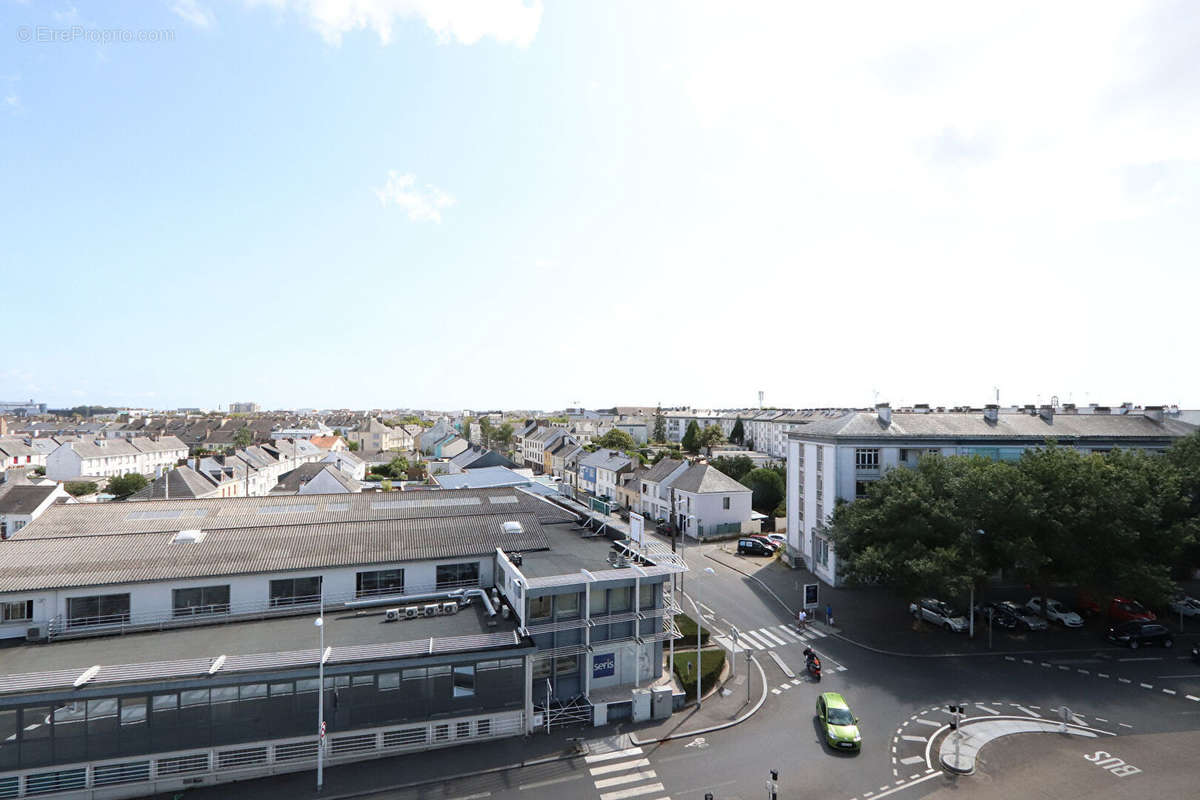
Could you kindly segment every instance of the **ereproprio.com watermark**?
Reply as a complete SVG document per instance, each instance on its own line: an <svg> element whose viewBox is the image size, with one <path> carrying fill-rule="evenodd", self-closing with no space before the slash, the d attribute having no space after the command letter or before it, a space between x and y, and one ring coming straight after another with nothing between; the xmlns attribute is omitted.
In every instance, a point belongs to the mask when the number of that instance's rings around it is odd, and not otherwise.
<svg viewBox="0 0 1200 800"><path fill-rule="evenodd" d="M77 25L64 27L44 26L19 26L16 31L16 40L23 43L72 43L79 42L95 44L173 42L175 38L175 29L146 29L96 28Z"/></svg>

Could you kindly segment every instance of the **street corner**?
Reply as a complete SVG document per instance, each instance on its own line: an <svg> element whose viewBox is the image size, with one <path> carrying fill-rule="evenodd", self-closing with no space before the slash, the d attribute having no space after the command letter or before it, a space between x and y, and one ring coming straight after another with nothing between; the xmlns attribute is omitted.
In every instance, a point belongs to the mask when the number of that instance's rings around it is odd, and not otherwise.
<svg viewBox="0 0 1200 800"><path fill-rule="evenodd" d="M1060 734L1023 733L996 738L980 751L973 774L955 776L926 797L945 798L959 796L966 786L973 800L996 800L1014 797L1087 797L1093 800L1115 800L1136 795L1179 798L1195 796L1194 754L1200 745L1200 731L1182 733L1154 733L1092 738Z"/></svg>

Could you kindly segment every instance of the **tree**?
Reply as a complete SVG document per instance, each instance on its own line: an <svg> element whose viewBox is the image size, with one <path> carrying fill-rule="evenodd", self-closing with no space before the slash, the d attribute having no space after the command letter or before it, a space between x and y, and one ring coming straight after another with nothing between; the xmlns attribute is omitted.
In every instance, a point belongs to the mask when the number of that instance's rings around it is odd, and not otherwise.
<svg viewBox="0 0 1200 800"><path fill-rule="evenodd" d="M503 447L507 447L511 444L514 434L513 424L505 422L495 431L495 440Z"/></svg>
<svg viewBox="0 0 1200 800"><path fill-rule="evenodd" d="M720 456L710 460L709 464L724 474L737 481L742 482L744 477L755 468L753 460L746 456Z"/></svg>
<svg viewBox="0 0 1200 800"><path fill-rule="evenodd" d="M699 435L698 444L700 448L709 448L713 446L725 443L726 438L720 426L715 424L704 427Z"/></svg>
<svg viewBox="0 0 1200 800"><path fill-rule="evenodd" d="M85 481L68 481L63 484L65 491L74 497L79 497L94 494L98 492L98 486L95 482Z"/></svg>
<svg viewBox="0 0 1200 800"><path fill-rule="evenodd" d="M729 441L739 445L743 444L745 436L744 428L742 420L739 415L737 418L729 436Z"/></svg>
<svg viewBox="0 0 1200 800"><path fill-rule="evenodd" d="M358 441L354 440L347 440L347 447L350 452L355 452L360 449L360 445Z"/></svg>
<svg viewBox="0 0 1200 800"><path fill-rule="evenodd" d="M637 451L637 444L631 435L622 430L614 428L603 435L593 440L594 443L600 447L607 448L624 452Z"/></svg>
<svg viewBox="0 0 1200 800"><path fill-rule="evenodd" d="M146 477L138 473L127 473L121 476L111 478L107 485L107 492L114 495L116 499L121 500L144 488L149 482Z"/></svg>
<svg viewBox="0 0 1200 800"><path fill-rule="evenodd" d="M665 416L663 415L661 405L657 407L654 417L653 441L662 443L667 441Z"/></svg>
<svg viewBox="0 0 1200 800"><path fill-rule="evenodd" d="M380 487L382 491L387 492L392 491L393 485L391 480L386 478L380 482Z"/></svg>
<svg viewBox="0 0 1200 800"><path fill-rule="evenodd" d="M761 513L771 514L785 496L784 480L778 471L768 468L757 468L746 474L741 483L752 490L752 507Z"/></svg>
<svg viewBox="0 0 1200 800"><path fill-rule="evenodd" d="M685 451L695 454L699 452L699 446L700 430L697 423L693 418L689 423L682 438L682 446Z"/></svg>
<svg viewBox="0 0 1200 800"><path fill-rule="evenodd" d="M402 456L395 456L386 466L388 473L393 477L399 478L407 474L409 467L409 463L407 459Z"/></svg>
<svg viewBox="0 0 1200 800"><path fill-rule="evenodd" d="M479 421L483 442L483 446L490 449L492 439L495 434L491 421L488 417L481 417Z"/></svg>
<svg viewBox="0 0 1200 800"><path fill-rule="evenodd" d="M241 449L251 446L254 442L255 438L252 430L248 427L242 427L234 435L232 440L235 447Z"/></svg>
<svg viewBox="0 0 1200 800"><path fill-rule="evenodd" d="M471 426L474 421L470 416L464 416L460 425L460 435L470 443L471 430Z"/></svg>
<svg viewBox="0 0 1200 800"><path fill-rule="evenodd" d="M423 480L427 475L427 470L426 465L422 462L418 461L407 468L407 476L409 480L414 481Z"/></svg>

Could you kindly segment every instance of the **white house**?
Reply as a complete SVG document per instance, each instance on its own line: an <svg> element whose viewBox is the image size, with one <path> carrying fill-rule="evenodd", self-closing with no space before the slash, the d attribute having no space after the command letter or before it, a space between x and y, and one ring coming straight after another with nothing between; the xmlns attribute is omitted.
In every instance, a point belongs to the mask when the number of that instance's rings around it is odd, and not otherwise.
<svg viewBox="0 0 1200 800"><path fill-rule="evenodd" d="M692 464L682 472L669 479L675 523L687 536L699 539L761 530L752 519L752 491L748 488L708 464Z"/></svg>
<svg viewBox="0 0 1200 800"><path fill-rule="evenodd" d="M25 466L29 468L46 465L46 453L41 449L32 446L32 439L28 442L20 438L10 437L2 437L0 441L0 469L12 469Z"/></svg>
<svg viewBox="0 0 1200 800"><path fill-rule="evenodd" d="M1044 446L1049 438L1085 452L1107 452L1116 447L1159 451L1167 449L1173 441L1196 430L1196 426L1165 417L1162 406L1148 406L1144 410L1122 409L1122 413L1080 413L1072 405L1002 410L997 406L932 410L927 406L895 412L885 402L872 411L833 411L813 415L788 437L787 512L788 555L803 558L812 572L832 586L838 583L837 558L829 539L828 521L838 499L850 502L865 495L868 486L893 468L915 466L923 455L981 456L1004 461L1016 461L1026 449Z"/></svg>
<svg viewBox="0 0 1200 800"><path fill-rule="evenodd" d="M642 474L640 483L641 499L641 514L655 520L669 520L672 510L670 490L670 481L685 471L689 465L687 461L664 458Z"/></svg>
<svg viewBox="0 0 1200 800"><path fill-rule="evenodd" d="M46 461L47 477L58 481L71 480L83 477L114 477L130 473L150 475L173 466L188 455L187 446L173 435L159 438L139 437L131 440L102 438L67 441L51 452Z"/></svg>
<svg viewBox="0 0 1200 800"><path fill-rule="evenodd" d="M318 462L305 464L281 476L278 485L271 490L270 495L320 495L358 493L362 491L362 484L332 464Z"/></svg>
<svg viewBox="0 0 1200 800"><path fill-rule="evenodd" d="M0 487L0 539L9 538L38 517L48 508L57 502L75 502L60 484L50 483L36 485L7 483Z"/></svg>
<svg viewBox="0 0 1200 800"><path fill-rule="evenodd" d="M322 459L321 463L331 464L356 480L364 480L366 472L366 463L349 451L332 451Z"/></svg>

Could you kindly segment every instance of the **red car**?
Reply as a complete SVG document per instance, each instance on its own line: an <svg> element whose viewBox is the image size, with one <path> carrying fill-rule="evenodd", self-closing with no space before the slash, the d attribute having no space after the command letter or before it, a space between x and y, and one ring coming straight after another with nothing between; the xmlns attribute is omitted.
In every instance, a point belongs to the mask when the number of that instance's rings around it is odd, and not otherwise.
<svg viewBox="0 0 1200 800"><path fill-rule="evenodd" d="M1114 597L1110 603L1109 616L1114 622L1139 621L1155 621L1156 617L1155 613L1147 609L1136 600L1120 597Z"/></svg>
<svg viewBox="0 0 1200 800"><path fill-rule="evenodd" d="M780 544L777 542L772 540L765 535L761 534L750 534L745 538L752 538L760 541L774 552L780 549Z"/></svg>

